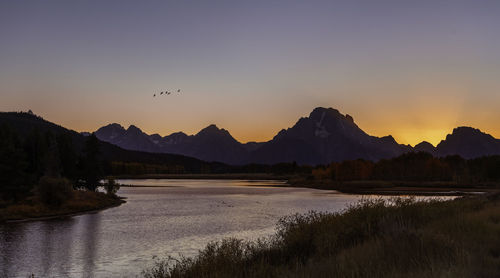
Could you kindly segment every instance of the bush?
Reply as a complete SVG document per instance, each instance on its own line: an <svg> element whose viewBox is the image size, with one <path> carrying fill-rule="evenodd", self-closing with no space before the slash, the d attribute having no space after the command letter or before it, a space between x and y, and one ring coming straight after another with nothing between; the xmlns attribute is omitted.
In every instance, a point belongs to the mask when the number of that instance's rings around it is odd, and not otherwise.
<svg viewBox="0 0 500 278"><path fill-rule="evenodd" d="M105 190L108 195L112 195L112 196L116 195L116 193L119 189L120 188L120 184L116 183L115 179L109 178L107 182L103 185Z"/></svg>
<svg viewBox="0 0 500 278"><path fill-rule="evenodd" d="M71 198L73 194L73 187L71 183L67 179L63 178L59 178L47 177L45 176L40 179L36 188L36 192L41 201L47 206L58 207Z"/></svg>
<svg viewBox="0 0 500 278"><path fill-rule="evenodd" d="M193 258L167 259L157 259L153 267L143 272L144 278L214 277L371 277L500 277L500 241L498 235L500 228L500 193L481 197L468 197L447 201L433 200L417 201L413 198L384 200L382 199L366 200L350 207L343 212L298 214L282 218L277 227L277 233L266 241L249 242L233 239L210 243Z"/></svg>

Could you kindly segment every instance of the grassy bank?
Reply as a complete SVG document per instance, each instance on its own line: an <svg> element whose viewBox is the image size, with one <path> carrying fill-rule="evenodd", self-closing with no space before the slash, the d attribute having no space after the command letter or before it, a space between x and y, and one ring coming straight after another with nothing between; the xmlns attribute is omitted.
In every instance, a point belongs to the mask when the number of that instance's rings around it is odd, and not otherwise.
<svg viewBox="0 0 500 278"><path fill-rule="evenodd" d="M0 222L46 218L69 215L76 214L103 209L119 205L125 202L124 200L116 196L105 194L106 193L75 190L71 193L71 197L59 206L48 206L41 201L38 196L33 196L17 203L4 203L0 209Z"/></svg>
<svg viewBox="0 0 500 278"><path fill-rule="evenodd" d="M391 202L380 200L362 202L339 213L313 213L292 216L282 219L278 225L277 233L269 239L253 242L244 242L234 239L228 239L218 243L211 243L194 258L157 260L155 267L144 272L144 277L347 277L500 277L500 194L496 193L477 197L465 197L449 201L435 201L416 202L410 199L396 199Z"/></svg>

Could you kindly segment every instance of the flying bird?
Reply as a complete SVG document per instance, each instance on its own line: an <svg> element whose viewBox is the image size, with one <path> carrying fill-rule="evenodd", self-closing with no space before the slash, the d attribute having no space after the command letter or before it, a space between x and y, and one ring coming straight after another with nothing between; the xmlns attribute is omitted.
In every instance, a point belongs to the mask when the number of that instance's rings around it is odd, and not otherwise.
<svg viewBox="0 0 500 278"><path fill-rule="evenodd" d="M157 95L170 95L175 92L180 93L181 91L181 89L178 89L175 91L176 90L172 91L162 91ZM154 92L153 97L156 97L157 93L155 93Z"/></svg>

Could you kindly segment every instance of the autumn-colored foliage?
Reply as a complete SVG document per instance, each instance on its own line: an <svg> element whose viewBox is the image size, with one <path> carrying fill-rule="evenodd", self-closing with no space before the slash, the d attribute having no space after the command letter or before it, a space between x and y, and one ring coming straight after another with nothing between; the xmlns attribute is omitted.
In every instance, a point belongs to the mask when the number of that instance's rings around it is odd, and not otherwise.
<svg viewBox="0 0 500 278"><path fill-rule="evenodd" d="M438 157L434 157L428 153L421 152L417 153L408 153L392 159L382 160L375 162L360 159L331 164L325 167L320 167L313 169L312 176L316 179L330 179L336 181L377 180L404 181L450 181L459 183L464 182L473 183L471 182L500 181L500 156L493 156L474 159L466 160L458 156Z"/></svg>

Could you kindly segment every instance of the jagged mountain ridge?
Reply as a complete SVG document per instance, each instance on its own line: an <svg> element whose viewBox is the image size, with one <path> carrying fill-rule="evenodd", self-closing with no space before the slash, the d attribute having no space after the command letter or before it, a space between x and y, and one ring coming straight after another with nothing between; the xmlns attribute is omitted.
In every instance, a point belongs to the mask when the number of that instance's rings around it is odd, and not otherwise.
<svg viewBox="0 0 500 278"><path fill-rule="evenodd" d="M398 144L391 136L381 137L370 136L358 127L351 116L341 114L338 110L330 108L316 108L310 113L309 117L302 118L291 128L281 131L270 141L266 143L252 154L250 160L261 163L276 163L286 161L295 161L301 164L325 164L334 161L339 161L362 158L372 160L394 157L411 150L411 147Z"/></svg>
<svg viewBox="0 0 500 278"><path fill-rule="evenodd" d="M103 127L96 131L97 137L102 140L119 146L123 148L142 151L179 154L193 157L207 161L216 161L232 164L242 164L253 163L272 164L284 162L294 162L313 165L361 158L375 161L381 159L394 157L410 151L424 151L439 156L458 154L466 158L472 158L480 156L500 154L500 145L499 140L476 129L465 127L458 127L440 143L436 147L425 141L413 147L406 145L398 144L392 136L378 137L369 135L358 127L350 115L343 115L337 109L320 107L313 110L308 117L301 117L294 126L280 131L273 139L267 142L251 142L244 144L237 141L227 130L219 128L215 125L210 125L194 135L188 135L182 132L176 132L164 137L157 134L148 135L133 125L126 129L116 123Z"/></svg>
<svg viewBox="0 0 500 278"><path fill-rule="evenodd" d="M500 140L495 138L489 134L484 133L477 129L470 127L461 126L453 129L452 133L447 135L445 139L440 142L437 146L434 146L428 142L424 141L416 145L413 149L415 151L422 151L430 153L435 156L442 157L452 155L459 155L466 159L470 159L485 156L500 155Z"/></svg>
<svg viewBox="0 0 500 278"><path fill-rule="evenodd" d="M126 129L116 123L103 127L96 131L97 138L112 143L124 148L143 151L172 153L190 156L209 161L218 161L231 164L260 163L269 164L294 161L300 164L318 164L351 159L361 158L375 160L392 157L412 149L408 146L400 145L390 136L380 138L368 135L357 126L351 116L342 114L337 110L330 108L317 108L307 117L301 118L293 127L279 132L273 139L267 142L251 142L243 144L234 139L227 130L211 125L194 135L188 135L182 132L174 133L164 137L157 134L149 135L132 126Z"/></svg>
<svg viewBox="0 0 500 278"><path fill-rule="evenodd" d="M436 147L436 154L439 156L444 156L458 154L466 159L476 158L481 156L500 155L500 140L488 134L482 132L478 129L467 127L456 127L452 133L446 136L446 139L441 141Z"/></svg>
<svg viewBox="0 0 500 278"><path fill-rule="evenodd" d="M179 154L194 157L207 161L217 161L232 164L238 164L248 153L246 148L232 137L226 129L220 129L214 125L210 125L194 135L188 135L182 132L177 132L164 137L157 134L148 135L133 125L126 129L118 124L111 124L97 130L95 133L100 140L115 144L123 148L140 151Z"/></svg>

